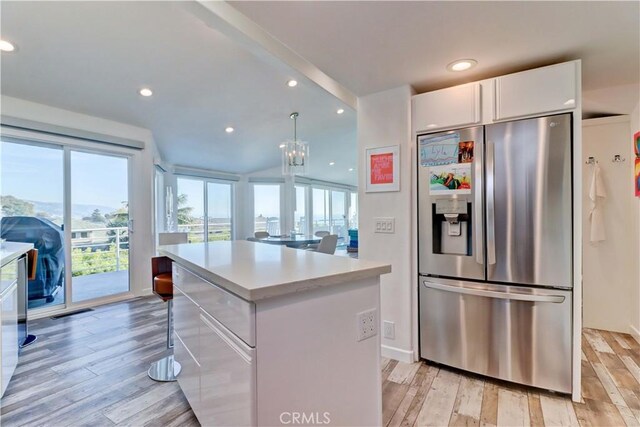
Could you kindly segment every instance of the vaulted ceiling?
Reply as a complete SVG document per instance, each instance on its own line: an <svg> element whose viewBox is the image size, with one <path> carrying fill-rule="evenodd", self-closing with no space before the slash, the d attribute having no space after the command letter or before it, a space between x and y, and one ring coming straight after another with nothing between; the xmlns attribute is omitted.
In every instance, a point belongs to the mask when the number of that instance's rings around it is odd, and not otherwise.
<svg viewBox="0 0 640 427"><path fill-rule="evenodd" d="M313 178L355 184L357 175L347 169L356 167L356 120L354 111L310 81L301 78L296 88L286 86L287 80L298 77L294 71L274 66L204 23L180 2L2 2L1 19L2 38L12 41L18 48L15 53L2 53L2 94L151 129L164 159L174 164L243 174L280 165L280 142L293 137L293 124L288 115L294 111L299 112L298 137L309 142L312 159L309 175ZM145 85L153 89L153 97L142 98L137 91ZM236 130L230 134L224 131L229 125ZM336 114L337 108L344 108L344 114Z"/></svg>
<svg viewBox="0 0 640 427"><path fill-rule="evenodd" d="M298 136L310 142L312 161L309 175L313 178L355 184L356 174L347 170L356 166L356 112L296 70L271 62L196 15L186 2L1 2L1 36L17 44L17 52L1 55L2 94L151 129L163 158L173 164L245 174L280 165L280 142L292 136L291 112L299 111ZM560 61L582 58L585 114L589 115L629 113L638 101L640 86L640 2L354 2L307 1L303 2L231 2L232 6L307 61L359 96L407 84L421 92ZM458 58L475 58L479 65L466 73L451 73L444 67ZM145 85L153 88L154 96L145 99L136 92ZM291 77L301 82L295 89L285 85ZM223 130L229 125L236 129L229 135ZM346 111L340 116L335 113L339 107Z"/></svg>
<svg viewBox="0 0 640 427"><path fill-rule="evenodd" d="M360 96L407 84L422 92L562 61L576 59L583 59L583 84L586 114L611 113L629 113L638 101L640 74L640 1L516 1L512 2L460 1L347 1L343 2L325 1L290 2L286 1L233 1L232 5L278 39ZM453 73L446 70L446 65L459 58L472 58L478 60L478 66L465 73Z"/></svg>

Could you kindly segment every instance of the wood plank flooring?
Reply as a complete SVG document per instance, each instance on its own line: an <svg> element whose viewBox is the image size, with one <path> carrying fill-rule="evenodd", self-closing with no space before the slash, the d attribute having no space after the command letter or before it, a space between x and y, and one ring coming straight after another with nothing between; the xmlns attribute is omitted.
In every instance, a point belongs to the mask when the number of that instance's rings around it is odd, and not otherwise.
<svg viewBox="0 0 640 427"><path fill-rule="evenodd" d="M640 426L640 344L629 335L589 329L583 331L582 381L584 403L574 403L566 396L473 375L424 363L406 364L383 359L383 423L387 426L614 426Z"/></svg>
<svg viewBox="0 0 640 427"><path fill-rule="evenodd" d="M3 426L162 426L195 426L199 425L177 383L157 383L147 378L146 371L150 363L165 355L166 306L154 296L100 307L93 311L59 319L40 319L29 324L32 332L38 334L38 342L23 350L17 370L1 403L1 421ZM586 329L583 334L583 403L572 403L568 397L464 373L424 363L406 364L384 359L382 364L383 418L385 426L510 426L519 425L548 426L640 426L640 345L629 335Z"/></svg>
<svg viewBox="0 0 640 427"><path fill-rule="evenodd" d="M198 422L177 383L158 383L148 378L146 373L150 363L166 355L166 306L158 298L150 297L100 307L92 311L58 319L40 319L30 323L30 331L38 336L38 340L22 351L17 369L1 402L1 426L109 426L118 425L141 426L199 426Z"/></svg>

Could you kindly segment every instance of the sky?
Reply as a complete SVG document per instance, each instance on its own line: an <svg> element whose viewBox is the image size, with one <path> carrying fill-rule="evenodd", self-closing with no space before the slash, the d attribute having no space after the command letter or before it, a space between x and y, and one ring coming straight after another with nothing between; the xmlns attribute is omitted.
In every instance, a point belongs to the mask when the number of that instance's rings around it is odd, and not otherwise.
<svg viewBox="0 0 640 427"><path fill-rule="evenodd" d="M53 203L63 203L63 149L11 143L2 141L0 168L2 195L12 195L20 199ZM107 206L117 210L128 200L127 173L127 158L71 151L71 162L72 204L86 204Z"/></svg>

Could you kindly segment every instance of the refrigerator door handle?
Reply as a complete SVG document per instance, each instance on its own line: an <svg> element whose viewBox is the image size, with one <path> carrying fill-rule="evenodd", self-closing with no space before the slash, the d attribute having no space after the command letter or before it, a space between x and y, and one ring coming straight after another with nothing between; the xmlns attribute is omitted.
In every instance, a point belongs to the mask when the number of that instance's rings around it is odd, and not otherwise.
<svg viewBox="0 0 640 427"><path fill-rule="evenodd" d="M486 209L487 245L487 264L492 265L496 264L495 231L495 147L493 142L487 140L486 145L486 197L487 205Z"/></svg>
<svg viewBox="0 0 640 427"><path fill-rule="evenodd" d="M474 225L475 231L474 231L476 262L481 265L484 265L484 239L483 230L484 226L483 213L483 189L484 185L483 168L483 151L476 148L477 152L476 157L473 164L475 176L474 201L474 210L473 215L475 216Z"/></svg>
<svg viewBox="0 0 640 427"><path fill-rule="evenodd" d="M557 303L564 303L565 297L561 295L538 295L513 292L504 292L456 286L451 286L423 280L423 285L428 288L438 290L455 293L462 294L500 299L520 301L538 302Z"/></svg>

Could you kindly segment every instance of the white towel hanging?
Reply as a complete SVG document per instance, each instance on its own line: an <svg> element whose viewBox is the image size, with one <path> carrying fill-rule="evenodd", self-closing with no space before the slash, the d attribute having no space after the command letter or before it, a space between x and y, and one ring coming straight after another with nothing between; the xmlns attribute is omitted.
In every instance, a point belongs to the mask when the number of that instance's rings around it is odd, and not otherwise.
<svg viewBox="0 0 640 427"><path fill-rule="evenodd" d="M591 202L591 208L589 216L590 222L590 242L597 242L604 241L606 238L602 205L603 201L607 196L599 165L597 162L593 166L593 171L589 193L589 198Z"/></svg>

